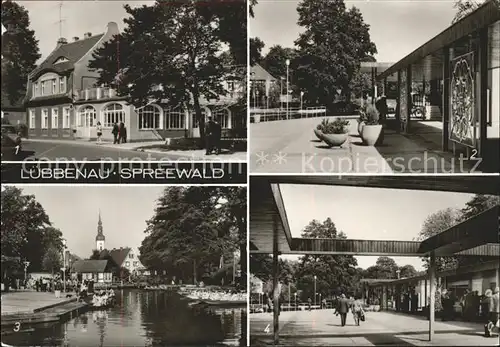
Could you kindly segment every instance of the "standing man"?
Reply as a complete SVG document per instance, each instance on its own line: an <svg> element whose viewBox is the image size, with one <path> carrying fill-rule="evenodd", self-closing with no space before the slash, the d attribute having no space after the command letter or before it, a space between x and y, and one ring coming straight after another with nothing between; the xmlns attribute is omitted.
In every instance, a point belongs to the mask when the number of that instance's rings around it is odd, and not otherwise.
<svg viewBox="0 0 500 347"><path fill-rule="evenodd" d="M221 125L218 119L216 117L214 122L213 137L213 148L215 149L216 155L219 155L220 153L220 145L222 130Z"/></svg>
<svg viewBox="0 0 500 347"><path fill-rule="evenodd" d="M113 144L117 144L119 142L118 138L119 132L119 127L117 123L115 122L113 125L112 132L114 140Z"/></svg>
<svg viewBox="0 0 500 347"><path fill-rule="evenodd" d="M215 122L213 121L211 116L209 116L208 119L207 123L205 125L205 133L206 151L206 155L210 155L213 149L214 145Z"/></svg>
<svg viewBox="0 0 500 347"><path fill-rule="evenodd" d="M337 311L340 315L341 319L341 326L344 327L346 323L347 312L348 313L349 312L350 304L349 300L346 298L345 294L342 294L340 299L338 303L338 306Z"/></svg>

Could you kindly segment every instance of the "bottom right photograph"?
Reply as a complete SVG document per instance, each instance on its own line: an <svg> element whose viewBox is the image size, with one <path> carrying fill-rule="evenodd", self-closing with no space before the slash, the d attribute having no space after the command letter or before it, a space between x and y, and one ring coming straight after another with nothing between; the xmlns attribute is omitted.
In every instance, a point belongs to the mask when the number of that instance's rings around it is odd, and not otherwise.
<svg viewBox="0 0 500 347"><path fill-rule="evenodd" d="M249 184L250 203L249 210L249 270L250 282L249 325L251 345L358 346L401 345L406 346L497 346L498 342L500 245L499 239L500 187L495 176L393 176L251 176Z"/></svg>

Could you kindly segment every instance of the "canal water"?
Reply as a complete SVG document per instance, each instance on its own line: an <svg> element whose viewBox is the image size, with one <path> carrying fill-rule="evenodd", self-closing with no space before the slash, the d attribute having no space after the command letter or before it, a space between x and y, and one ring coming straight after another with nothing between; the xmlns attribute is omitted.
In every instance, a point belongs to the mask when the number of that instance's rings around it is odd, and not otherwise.
<svg viewBox="0 0 500 347"><path fill-rule="evenodd" d="M73 346L77 347L96 346L156 346L195 345L246 346L246 307L204 308L191 308L179 294L173 292L157 291L123 290L116 292L117 305L106 310L96 311L89 311L69 318L64 322L53 323L48 325L25 326L17 333L2 334L2 342L15 346Z"/></svg>

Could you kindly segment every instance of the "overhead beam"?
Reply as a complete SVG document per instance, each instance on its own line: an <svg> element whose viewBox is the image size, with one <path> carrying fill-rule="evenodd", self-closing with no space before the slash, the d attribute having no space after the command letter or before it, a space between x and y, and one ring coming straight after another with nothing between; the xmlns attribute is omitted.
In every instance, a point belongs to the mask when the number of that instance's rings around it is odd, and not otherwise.
<svg viewBox="0 0 500 347"><path fill-rule="evenodd" d="M461 223L454 226L449 229L427 239L422 242L418 251L419 253L426 254L433 252L437 255L451 255L466 250L471 249L489 243L499 243L499 229L498 222L499 220L500 206L497 205Z"/></svg>

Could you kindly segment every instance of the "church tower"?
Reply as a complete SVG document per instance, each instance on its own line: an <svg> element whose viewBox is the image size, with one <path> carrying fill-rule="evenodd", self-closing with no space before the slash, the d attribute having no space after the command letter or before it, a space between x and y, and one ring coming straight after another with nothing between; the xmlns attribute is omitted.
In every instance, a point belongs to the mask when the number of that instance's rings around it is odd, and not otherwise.
<svg viewBox="0 0 500 347"><path fill-rule="evenodd" d="M104 250L105 246L105 237L103 233L103 229L100 211L99 210L99 215L97 231L96 242L96 249L101 252L102 251Z"/></svg>

